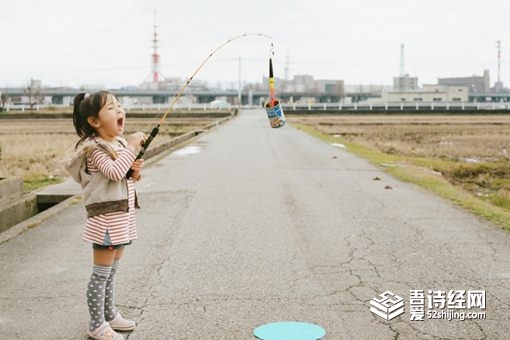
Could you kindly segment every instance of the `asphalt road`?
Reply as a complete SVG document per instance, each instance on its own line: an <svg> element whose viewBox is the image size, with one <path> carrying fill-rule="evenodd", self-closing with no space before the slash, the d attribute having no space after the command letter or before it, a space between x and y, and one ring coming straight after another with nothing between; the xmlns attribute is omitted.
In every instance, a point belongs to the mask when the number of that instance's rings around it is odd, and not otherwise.
<svg viewBox="0 0 510 340"><path fill-rule="evenodd" d="M144 177L138 188L142 207L137 216L139 240L127 248L117 276L116 300L123 315L136 319L138 327L126 337L134 339L253 339L252 330L262 324L279 321L300 321L318 324L327 331L326 339L506 339L510 333L510 234L414 186L397 181L375 167L339 148L315 139L289 126L272 130L263 110L242 111L239 117L199 138L182 150L172 153L144 170ZM81 238L85 216L82 204L75 204L25 232L0 245L0 339L84 339L88 318L84 290L91 271L91 249ZM428 308L428 297L445 290L445 303L455 303L457 312L486 312L486 319L464 320L427 319L427 313L448 309ZM388 289L405 300L405 312L388 322L369 310L371 300ZM448 292L455 291L486 290L486 308L458 309L468 303L458 296L448 301ZM410 290L424 290L425 321L411 321Z"/></svg>

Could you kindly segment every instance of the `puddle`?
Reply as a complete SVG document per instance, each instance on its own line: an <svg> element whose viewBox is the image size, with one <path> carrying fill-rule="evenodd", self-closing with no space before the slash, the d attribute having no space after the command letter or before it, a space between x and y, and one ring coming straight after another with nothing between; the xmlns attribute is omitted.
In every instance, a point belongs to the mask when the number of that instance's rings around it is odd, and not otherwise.
<svg viewBox="0 0 510 340"><path fill-rule="evenodd" d="M472 157L467 157L469 158L461 158L461 160L467 163L474 164L480 163L480 160L476 158Z"/></svg>
<svg viewBox="0 0 510 340"><path fill-rule="evenodd" d="M338 147L344 149L347 147L343 144L339 143L331 143L332 146Z"/></svg>
<svg viewBox="0 0 510 340"><path fill-rule="evenodd" d="M202 147L195 145L190 145L175 151L172 154L176 156L186 156L196 154L201 152L202 151Z"/></svg>

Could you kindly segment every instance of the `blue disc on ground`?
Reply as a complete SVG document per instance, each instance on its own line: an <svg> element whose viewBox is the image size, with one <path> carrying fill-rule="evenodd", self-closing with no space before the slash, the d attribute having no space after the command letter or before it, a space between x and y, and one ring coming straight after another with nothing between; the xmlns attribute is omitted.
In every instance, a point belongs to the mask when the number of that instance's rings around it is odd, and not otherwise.
<svg viewBox="0 0 510 340"><path fill-rule="evenodd" d="M313 324L302 322L277 322L275 323L271 323L259 326L254 330L254 334L258 339L265 340L317 340L322 338L327 332L321 327Z"/></svg>

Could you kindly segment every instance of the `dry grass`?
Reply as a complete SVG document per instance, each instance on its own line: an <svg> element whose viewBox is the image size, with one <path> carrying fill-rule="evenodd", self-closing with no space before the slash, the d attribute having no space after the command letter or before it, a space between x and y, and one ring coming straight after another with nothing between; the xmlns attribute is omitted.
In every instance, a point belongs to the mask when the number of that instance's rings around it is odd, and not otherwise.
<svg viewBox="0 0 510 340"><path fill-rule="evenodd" d="M392 162L408 166L418 167L440 175L452 184L495 206L510 210L510 165L508 164L510 148L510 115L475 115L471 116L445 115L338 115L318 115L296 116L288 115L287 120L292 124L309 126L315 130L332 138L377 151L391 158Z"/></svg>
<svg viewBox="0 0 510 340"><path fill-rule="evenodd" d="M74 151L74 146L78 139L71 121L67 119L7 120L0 120L0 177L22 177L25 183L25 190L29 191L50 183L57 182L68 176L63 167L63 159ZM169 118L161 128L160 132L154 140L152 147L165 142L173 137L204 126L217 120L213 118ZM128 120L125 131L126 135L136 131L150 132L155 122L151 119L139 119L133 118Z"/></svg>
<svg viewBox="0 0 510 340"><path fill-rule="evenodd" d="M510 116L356 116L320 116L292 117L288 121L309 125L326 134L342 137L350 141L370 146L387 153L418 157L432 157L463 162L494 162L500 160L507 160L510 147L510 137L508 133L510 125Z"/></svg>

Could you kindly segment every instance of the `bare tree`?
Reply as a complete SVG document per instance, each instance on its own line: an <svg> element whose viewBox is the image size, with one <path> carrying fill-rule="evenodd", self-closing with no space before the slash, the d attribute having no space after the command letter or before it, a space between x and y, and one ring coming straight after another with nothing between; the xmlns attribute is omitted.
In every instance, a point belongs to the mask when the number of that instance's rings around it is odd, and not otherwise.
<svg viewBox="0 0 510 340"><path fill-rule="evenodd" d="M44 96L42 96L41 91L40 81L32 79L31 79L29 84L25 89L25 93L28 97L30 108L30 110L34 110L33 109L36 104L42 104L44 100Z"/></svg>
<svg viewBox="0 0 510 340"><path fill-rule="evenodd" d="M6 93L1 93L0 91L0 111L4 109L5 107L5 105L7 101L8 97Z"/></svg>

